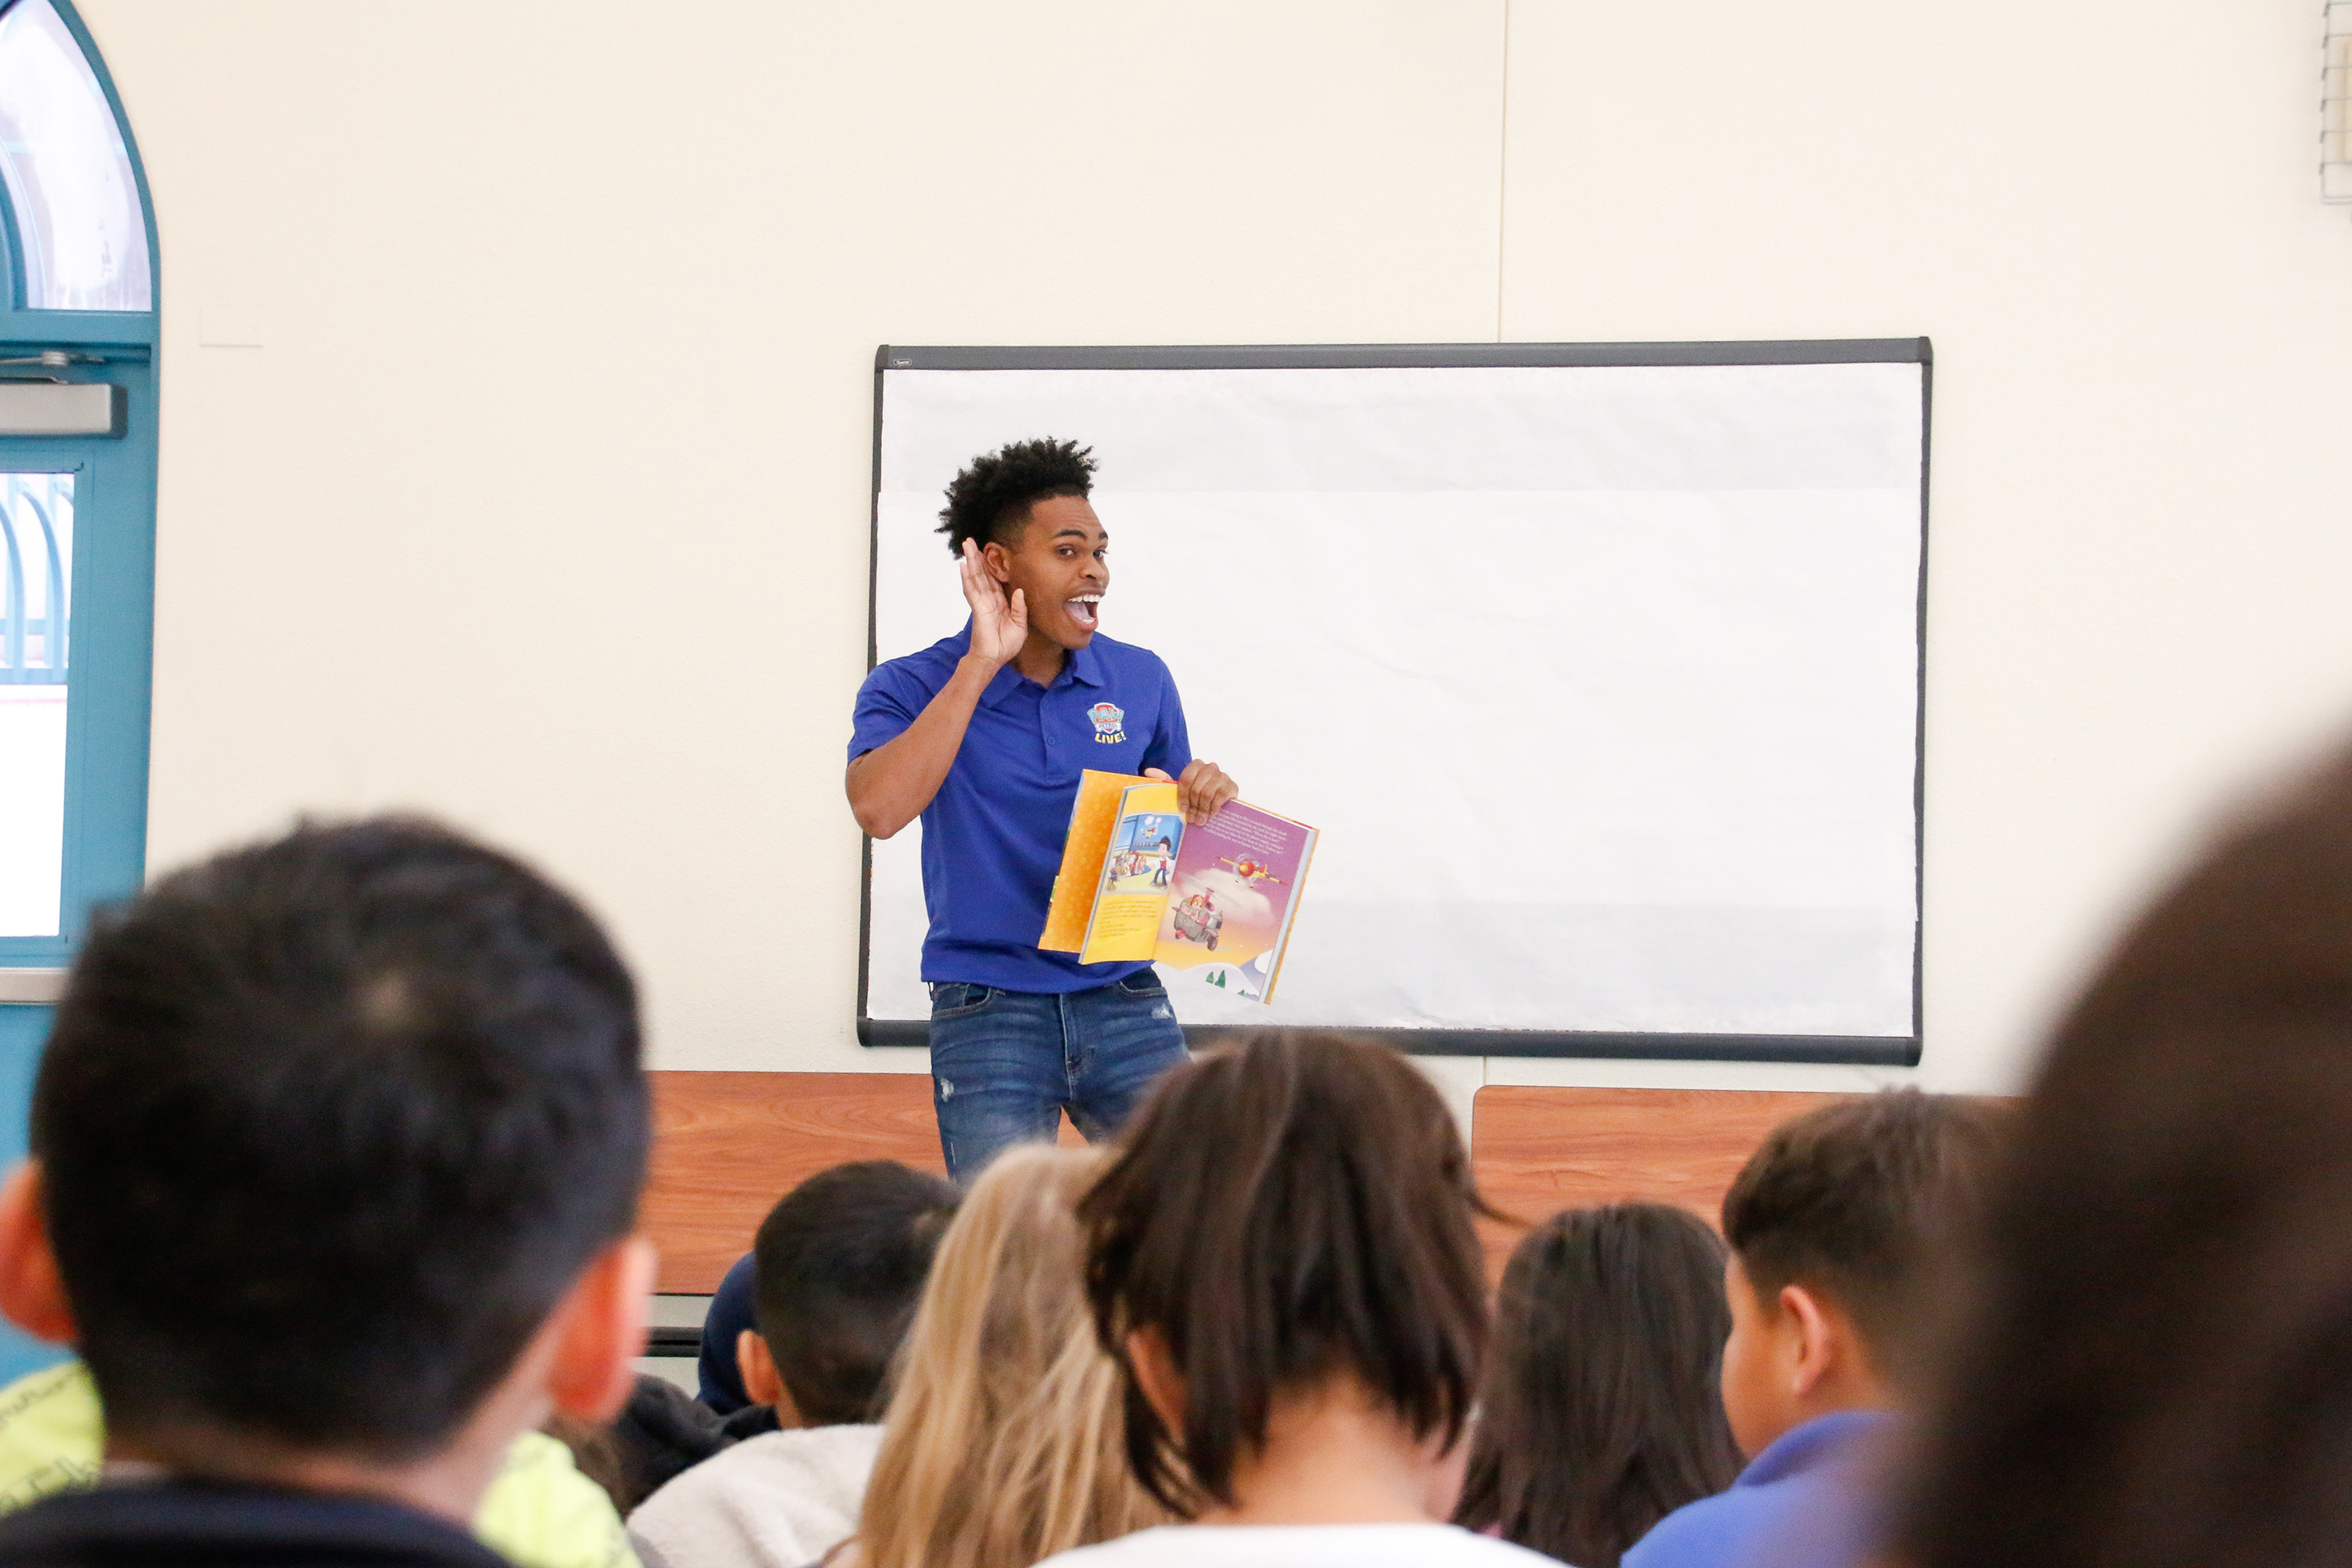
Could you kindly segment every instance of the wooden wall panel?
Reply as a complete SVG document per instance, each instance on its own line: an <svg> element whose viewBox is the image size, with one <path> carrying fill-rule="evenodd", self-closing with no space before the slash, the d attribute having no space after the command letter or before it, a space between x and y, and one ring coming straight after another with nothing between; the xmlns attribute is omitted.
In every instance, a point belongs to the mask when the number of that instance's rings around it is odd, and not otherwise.
<svg viewBox="0 0 2352 1568"><path fill-rule="evenodd" d="M1488 1203L1522 1224L1481 1226L1492 1276L1497 1277L1523 1228L1563 1209L1624 1200L1679 1204L1716 1224L1722 1196L1748 1157L1778 1122L1843 1097L1819 1093L1488 1086L1474 1098L1473 1162L1479 1187Z"/></svg>
<svg viewBox="0 0 2352 1568"><path fill-rule="evenodd" d="M643 1217L661 1253L657 1290L700 1295L713 1290L728 1267L749 1249L756 1227L780 1196L812 1174L840 1163L886 1158L944 1174L928 1074L679 1071L652 1072L656 1139ZM1061 1128L1063 1142L1078 1141L1066 1119Z"/></svg>
<svg viewBox="0 0 2352 1568"><path fill-rule="evenodd" d="M750 1245L755 1228L779 1197L810 1174L845 1161L883 1157L944 1173L930 1103L930 1079L923 1073L653 1072L656 1141L643 1214L661 1254L658 1289L664 1292L707 1293Z"/></svg>
<svg viewBox="0 0 2352 1568"><path fill-rule="evenodd" d="M750 1245L758 1224L780 1195L822 1168L857 1159L886 1158L943 1173L926 1074L671 1071L652 1073L656 1138L644 1216L661 1252L659 1290L706 1294ZM1474 1099L1473 1157L1480 1189L1496 1207L1530 1224L1566 1207L1630 1199L1679 1203L1714 1221L1723 1191L1771 1125L1838 1096L1771 1092L1489 1087ZM1497 1275L1520 1226L1485 1226L1491 1268ZM1062 1142L1078 1142L1066 1120Z"/></svg>

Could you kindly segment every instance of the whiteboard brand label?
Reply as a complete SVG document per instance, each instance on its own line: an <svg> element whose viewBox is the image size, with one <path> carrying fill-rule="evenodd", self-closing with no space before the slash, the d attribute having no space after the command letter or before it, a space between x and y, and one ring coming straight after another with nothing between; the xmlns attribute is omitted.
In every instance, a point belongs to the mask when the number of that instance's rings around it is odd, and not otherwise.
<svg viewBox="0 0 2352 1568"><path fill-rule="evenodd" d="M1096 731L1095 740L1099 743L1118 743L1126 740L1123 728L1124 713L1120 708L1108 701L1096 704L1087 713Z"/></svg>

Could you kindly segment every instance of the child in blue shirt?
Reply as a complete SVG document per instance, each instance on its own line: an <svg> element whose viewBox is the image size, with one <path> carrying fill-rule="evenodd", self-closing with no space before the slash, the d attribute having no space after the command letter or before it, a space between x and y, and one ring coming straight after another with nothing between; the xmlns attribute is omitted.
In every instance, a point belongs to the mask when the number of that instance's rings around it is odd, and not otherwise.
<svg viewBox="0 0 2352 1568"><path fill-rule="evenodd" d="M1725 1272L1732 1321L1720 1371L1724 1405L1736 1441L1751 1460L1729 1489L1672 1512L1623 1556L1624 1568L1853 1568L1877 1542L1872 1466L1898 1402L1906 1332L1946 1256L1942 1241L1958 1206L1973 1194L1992 1137L1992 1110L1979 1102L1901 1089L1832 1104L1780 1125L1745 1165L1723 1202L1723 1229L1732 1250Z"/></svg>

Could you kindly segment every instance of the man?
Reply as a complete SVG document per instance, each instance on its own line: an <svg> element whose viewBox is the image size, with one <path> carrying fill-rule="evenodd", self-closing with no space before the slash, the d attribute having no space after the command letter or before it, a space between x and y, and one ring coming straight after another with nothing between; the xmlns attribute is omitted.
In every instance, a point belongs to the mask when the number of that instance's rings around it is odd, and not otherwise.
<svg viewBox="0 0 2352 1568"><path fill-rule="evenodd" d="M873 670L857 697L846 788L857 822L869 836L887 840L919 816L929 929L921 973L931 992L931 1059L940 1139L950 1175L966 1183L1006 1145L1053 1138L1064 1108L1089 1141L1113 1131L1155 1077L1184 1058L1184 1041L1162 987L1146 962L1089 964L1038 947L1082 770L1121 772L1176 781L1181 814L1199 825L1239 792L1216 765L1193 759L1174 679L1156 654L1098 635L1109 578L1107 533L1089 502L1095 460L1073 442L1044 439L1013 444L974 461L950 485L940 529L957 557L971 618L964 631Z"/></svg>
<svg viewBox="0 0 2352 1568"><path fill-rule="evenodd" d="M425 823L389 820L315 827L173 874L93 927L58 1007L33 1098L30 1159L0 1187L0 1312L37 1337L76 1343L104 1402L106 1469L97 1489L49 1498L0 1521L0 1565L267 1563L391 1568L508 1568L466 1529L516 1437L558 1408L592 1422L609 1417L628 1388L653 1279L652 1248L633 1229L650 1134L634 984L593 920L520 863Z"/></svg>

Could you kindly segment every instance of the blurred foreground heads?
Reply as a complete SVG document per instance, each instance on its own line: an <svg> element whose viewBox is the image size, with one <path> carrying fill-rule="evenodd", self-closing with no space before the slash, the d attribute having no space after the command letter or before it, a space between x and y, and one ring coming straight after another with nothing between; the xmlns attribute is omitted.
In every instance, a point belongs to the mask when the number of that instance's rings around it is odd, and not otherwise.
<svg viewBox="0 0 2352 1568"><path fill-rule="evenodd" d="M2352 766L2342 762L2216 847L2129 931L2061 1029L2021 1120L2016 1161L1992 1198L1980 1283L1917 1458L1895 1544L1912 1568L1970 1568L2028 1561L2042 1568L2288 1568L2352 1560Z"/></svg>
<svg viewBox="0 0 2352 1568"><path fill-rule="evenodd" d="M109 1461L137 1461L142 1479L50 1499L0 1521L0 1563L79 1561L504 1563L463 1529L518 1436L556 1406L590 1422L608 1417L628 1387L652 1280L651 1249L633 1234L650 1131L634 984L593 919L520 862L425 822L381 819L310 828L176 872L95 924L74 967L34 1091L30 1162L0 1191L0 1310L36 1334L78 1344L103 1402Z"/></svg>

